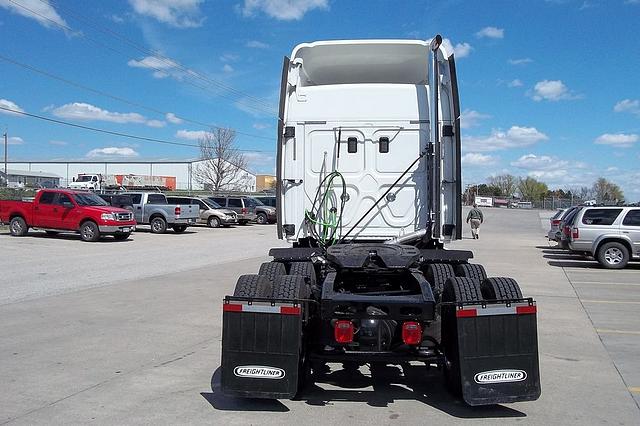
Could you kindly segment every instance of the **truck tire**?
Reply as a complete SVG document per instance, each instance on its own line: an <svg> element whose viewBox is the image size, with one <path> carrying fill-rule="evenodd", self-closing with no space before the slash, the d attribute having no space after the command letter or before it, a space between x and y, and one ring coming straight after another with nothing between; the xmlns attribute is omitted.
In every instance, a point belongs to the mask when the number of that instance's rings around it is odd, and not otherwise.
<svg viewBox="0 0 640 426"><path fill-rule="evenodd" d="M238 279L233 295L239 297L270 297L272 290L272 285L270 281L263 276L259 275L241 275Z"/></svg>
<svg viewBox="0 0 640 426"><path fill-rule="evenodd" d="M442 263L438 264L429 264L427 267L425 276L428 282L431 284L436 300L440 298L443 293L444 287L447 280L452 277L455 277L455 273L453 267L449 264Z"/></svg>
<svg viewBox="0 0 640 426"><path fill-rule="evenodd" d="M522 292L517 282L513 278L495 277L493 278L488 278L482 281L481 286L482 295L487 300L503 300L522 299Z"/></svg>
<svg viewBox="0 0 640 426"><path fill-rule="evenodd" d="M86 242L97 242L100 238L100 232L98 227L96 223L92 221L86 221L81 224L79 231L81 236L81 239Z"/></svg>
<svg viewBox="0 0 640 426"><path fill-rule="evenodd" d="M455 270L456 276L461 277L471 278L476 280L480 282L484 281L487 277L486 271L482 265L476 264L470 264L464 263L456 266Z"/></svg>
<svg viewBox="0 0 640 426"><path fill-rule="evenodd" d="M162 217L161 216L157 216L152 219L150 223L151 231L152 233L159 234L165 233L167 229L167 224L166 220Z"/></svg>
<svg viewBox="0 0 640 426"><path fill-rule="evenodd" d="M25 220L21 217L18 216L11 219L10 224L10 231L12 236L23 236L27 235L29 228Z"/></svg>
<svg viewBox="0 0 640 426"><path fill-rule="evenodd" d="M256 219L256 223L263 225L268 223L268 221L267 217L265 213L258 213Z"/></svg>
<svg viewBox="0 0 640 426"><path fill-rule="evenodd" d="M442 328L441 332L446 362L444 368L444 373L446 385L450 392L457 396L461 396L462 388L458 341L455 337L457 333L456 308L450 305L442 306ZM480 282L472 278L464 277L452 277L446 281L442 298L442 302L477 302L482 301L483 296L481 291Z"/></svg>
<svg viewBox="0 0 640 426"><path fill-rule="evenodd" d="M296 275L281 275L276 278L273 286L272 295L273 298L284 299L308 299L311 293L309 286L304 278L304 277Z"/></svg>
<svg viewBox="0 0 640 426"><path fill-rule="evenodd" d="M207 221L207 225L212 228L216 228L220 227L221 223L220 219L218 217L214 216L210 216Z"/></svg>
<svg viewBox="0 0 640 426"><path fill-rule="evenodd" d="M444 289L442 296L442 302L469 302L482 301L483 299L480 282L472 278L462 277L451 277L445 282Z"/></svg>
<svg viewBox="0 0 640 426"><path fill-rule="evenodd" d="M630 257L628 248L623 243L612 241L602 244L597 251L596 258L602 266L608 269L621 269L625 267L629 261Z"/></svg>
<svg viewBox="0 0 640 426"><path fill-rule="evenodd" d="M182 233L187 229L187 225L174 225L173 227L173 231L176 233Z"/></svg>
<svg viewBox="0 0 640 426"><path fill-rule="evenodd" d="M290 266L289 275L295 275L302 276L308 278L308 282L312 288L316 286L317 280L316 276L315 269L312 262L292 262Z"/></svg>
<svg viewBox="0 0 640 426"><path fill-rule="evenodd" d="M259 275L264 276L271 282L273 283L278 276L285 275L287 274L286 268L284 264L280 262L265 262L261 264L259 271Z"/></svg>

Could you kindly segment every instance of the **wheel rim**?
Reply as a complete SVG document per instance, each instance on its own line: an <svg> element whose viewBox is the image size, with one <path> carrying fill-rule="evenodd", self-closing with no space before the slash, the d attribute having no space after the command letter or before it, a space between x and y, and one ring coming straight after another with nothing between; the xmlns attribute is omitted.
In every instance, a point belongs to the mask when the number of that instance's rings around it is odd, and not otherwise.
<svg viewBox="0 0 640 426"><path fill-rule="evenodd" d="M605 256L605 260L608 264L615 265L620 264L623 260L624 257L622 252L619 248L615 247L611 247L606 250L605 253L604 258Z"/></svg>
<svg viewBox="0 0 640 426"><path fill-rule="evenodd" d="M210 221L210 226L213 227L218 227L219 225L219 220L216 218L212 218Z"/></svg>
<svg viewBox="0 0 640 426"><path fill-rule="evenodd" d="M20 222L16 220L16 221L13 222L12 227L12 231L17 234L21 233L23 228Z"/></svg>
<svg viewBox="0 0 640 426"><path fill-rule="evenodd" d="M156 220L153 223L153 230L157 232L161 231L162 227L160 221Z"/></svg>
<svg viewBox="0 0 640 426"><path fill-rule="evenodd" d="M95 234L93 229L89 226L85 226L83 229L83 237L86 239L91 239L93 238Z"/></svg>
<svg viewBox="0 0 640 426"><path fill-rule="evenodd" d="M264 224L265 222L265 217L261 215L259 215L257 221L260 224Z"/></svg>

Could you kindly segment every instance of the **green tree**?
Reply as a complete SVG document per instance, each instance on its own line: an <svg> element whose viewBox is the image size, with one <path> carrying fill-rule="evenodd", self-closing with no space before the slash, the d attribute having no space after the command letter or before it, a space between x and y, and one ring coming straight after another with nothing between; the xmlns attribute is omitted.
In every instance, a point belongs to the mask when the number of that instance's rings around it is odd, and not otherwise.
<svg viewBox="0 0 640 426"><path fill-rule="evenodd" d="M542 199L549 192L548 188L546 184L535 179L535 178L530 177L520 178L517 185L518 191L523 199L529 201L533 201Z"/></svg>

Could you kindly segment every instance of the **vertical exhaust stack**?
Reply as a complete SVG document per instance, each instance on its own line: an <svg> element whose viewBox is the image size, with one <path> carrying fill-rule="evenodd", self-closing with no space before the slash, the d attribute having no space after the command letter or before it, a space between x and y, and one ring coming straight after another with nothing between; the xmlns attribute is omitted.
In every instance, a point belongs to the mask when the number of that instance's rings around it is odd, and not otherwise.
<svg viewBox="0 0 640 426"><path fill-rule="evenodd" d="M442 42L442 37L438 34L431 41L430 46L432 53L432 88L431 92L432 100L432 115L431 119L433 136L433 153L430 157L429 167L433 170L430 174L431 180L429 187L430 194L429 211L430 216L428 222L431 227L431 237L436 240L440 240L441 232L441 154L439 112L439 88L440 84L439 77L438 51Z"/></svg>

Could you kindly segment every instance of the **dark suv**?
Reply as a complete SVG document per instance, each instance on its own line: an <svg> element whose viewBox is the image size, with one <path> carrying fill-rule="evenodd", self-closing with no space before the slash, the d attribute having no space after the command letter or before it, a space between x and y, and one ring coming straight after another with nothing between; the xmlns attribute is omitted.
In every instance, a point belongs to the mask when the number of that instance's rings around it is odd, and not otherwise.
<svg viewBox="0 0 640 426"><path fill-rule="evenodd" d="M234 211L238 214L238 224L245 225L250 221L254 221L259 224L274 223L276 222L276 212L275 208L264 205L262 202L253 197L245 196L213 196L208 198L213 200L222 206Z"/></svg>

